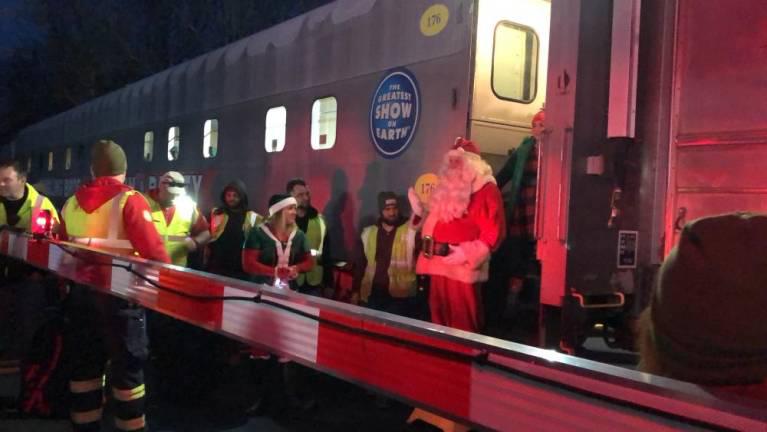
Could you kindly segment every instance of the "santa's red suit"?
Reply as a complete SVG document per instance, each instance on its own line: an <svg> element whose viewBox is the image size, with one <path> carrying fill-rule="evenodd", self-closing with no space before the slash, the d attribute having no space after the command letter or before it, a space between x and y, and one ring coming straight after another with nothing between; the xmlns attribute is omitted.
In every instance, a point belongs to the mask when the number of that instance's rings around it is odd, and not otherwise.
<svg viewBox="0 0 767 432"><path fill-rule="evenodd" d="M491 167L480 158L478 149L473 142L459 139L445 157L440 174L440 181L428 204L428 212L422 226L423 247L417 262L416 273L430 276L429 305L433 322L455 328L475 332L481 329L483 317L480 291L481 283L487 280L490 252L496 248L505 235L504 212L502 197L493 177Z"/></svg>

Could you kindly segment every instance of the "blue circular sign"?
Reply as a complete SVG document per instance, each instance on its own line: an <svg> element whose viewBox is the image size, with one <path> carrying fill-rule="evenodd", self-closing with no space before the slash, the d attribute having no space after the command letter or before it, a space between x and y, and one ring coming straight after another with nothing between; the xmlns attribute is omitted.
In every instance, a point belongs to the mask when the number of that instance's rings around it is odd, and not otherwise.
<svg viewBox="0 0 767 432"><path fill-rule="evenodd" d="M406 150L412 141L418 125L420 105L420 95L417 83L411 72L405 69L398 69L387 74L380 82L372 98L370 112L370 134L377 151L386 158L393 158L398 156Z"/></svg>

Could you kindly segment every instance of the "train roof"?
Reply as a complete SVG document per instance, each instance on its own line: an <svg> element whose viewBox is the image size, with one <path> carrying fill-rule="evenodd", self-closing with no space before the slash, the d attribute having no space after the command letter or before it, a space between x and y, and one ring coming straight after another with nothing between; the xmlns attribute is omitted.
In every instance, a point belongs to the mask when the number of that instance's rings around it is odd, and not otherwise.
<svg viewBox="0 0 767 432"><path fill-rule="evenodd" d="M26 149L50 144L49 137L55 136L57 141L70 142L100 137L111 132L144 125L148 128L156 123L216 109L254 99L323 85L375 72L444 56L468 49L468 18L470 0L450 0L442 2L451 10L450 25L437 37L425 37L420 33L419 22L423 13L430 4L426 0L403 1L379 0L338 0L331 3L145 78L25 128L18 136Z"/></svg>

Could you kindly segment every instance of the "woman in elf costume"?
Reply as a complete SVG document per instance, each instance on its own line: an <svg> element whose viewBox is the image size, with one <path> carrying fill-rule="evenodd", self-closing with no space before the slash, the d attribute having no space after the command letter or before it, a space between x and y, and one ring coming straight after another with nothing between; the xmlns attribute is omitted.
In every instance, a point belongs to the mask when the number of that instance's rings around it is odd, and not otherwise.
<svg viewBox="0 0 767 432"><path fill-rule="evenodd" d="M265 222L249 232L243 247L242 260L243 268L251 281L281 288L288 287L297 291L296 279L300 273L310 271L315 264L306 236L296 225L296 199L286 193L271 196L269 203L269 217ZM276 362L261 363L260 368L266 368L262 376L264 380L259 397L247 411L251 412L259 412L269 408L277 409L286 403L295 408L304 410L314 406L314 399L301 397L303 371L300 367L284 358L279 358L279 373L274 369L278 367ZM268 358L269 354L258 349L252 349L251 356L257 358Z"/></svg>
<svg viewBox="0 0 767 432"><path fill-rule="evenodd" d="M297 201L288 194L278 194L271 197L269 201L269 217L267 221L250 231L245 241L242 258L244 271L248 274L251 281L280 287L289 286L295 289L292 285L299 273L306 272L312 269L314 263L307 240L303 232L295 225Z"/></svg>

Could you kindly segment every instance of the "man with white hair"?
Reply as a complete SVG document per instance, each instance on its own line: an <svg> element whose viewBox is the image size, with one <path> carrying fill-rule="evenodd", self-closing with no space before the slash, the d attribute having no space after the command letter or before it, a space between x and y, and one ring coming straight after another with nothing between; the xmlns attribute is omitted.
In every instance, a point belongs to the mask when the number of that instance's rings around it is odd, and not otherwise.
<svg viewBox="0 0 767 432"><path fill-rule="evenodd" d="M502 197L492 174L492 169L479 155L479 150L474 142L459 138L443 160L438 185L431 196L421 230L423 242L421 252L416 265L416 274L430 276L429 303L432 322L477 333L481 328L483 319L482 304L480 294L481 283L487 280L490 252L495 249L505 235L504 212ZM411 187L409 196L414 212L419 216L422 212L420 201Z"/></svg>
<svg viewBox="0 0 767 432"><path fill-rule="evenodd" d="M198 209L195 202L186 194L185 188L186 184L183 175L175 171L169 171L161 177L157 188L149 191L146 196L151 209L153 222L163 240L166 249L173 263L180 266L186 266L188 254L197 250L211 239L207 221Z"/></svg>

